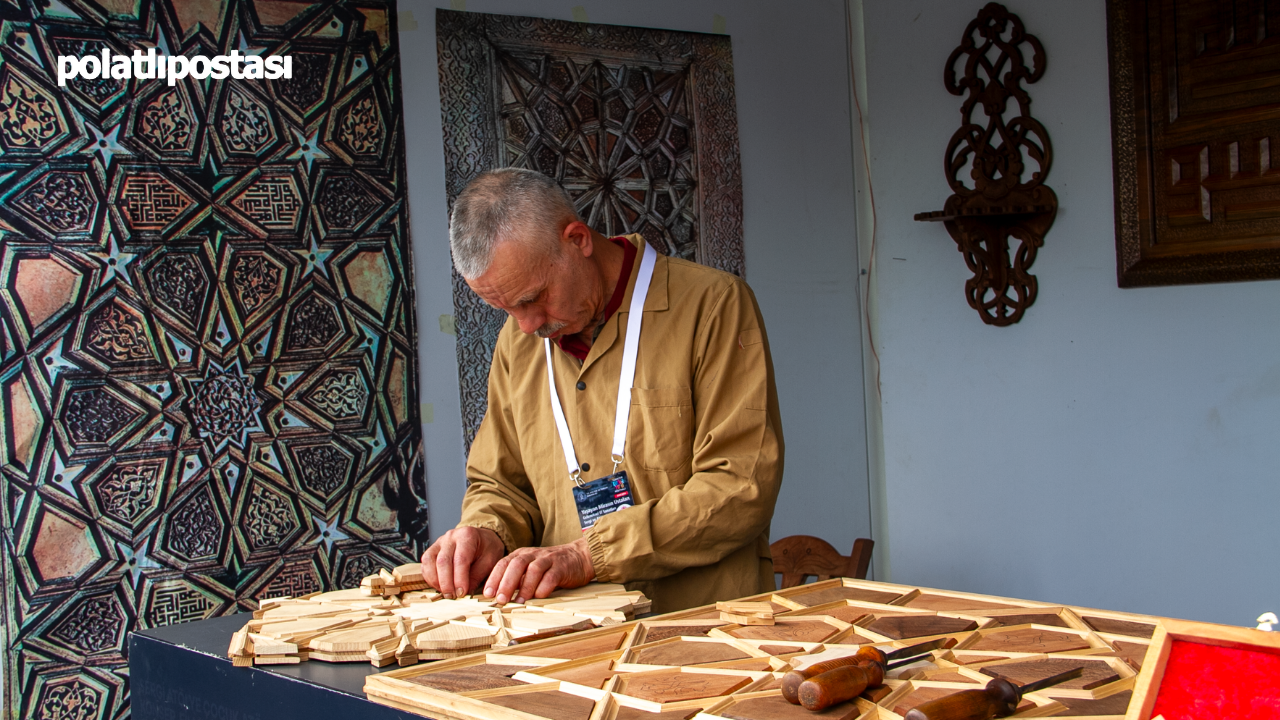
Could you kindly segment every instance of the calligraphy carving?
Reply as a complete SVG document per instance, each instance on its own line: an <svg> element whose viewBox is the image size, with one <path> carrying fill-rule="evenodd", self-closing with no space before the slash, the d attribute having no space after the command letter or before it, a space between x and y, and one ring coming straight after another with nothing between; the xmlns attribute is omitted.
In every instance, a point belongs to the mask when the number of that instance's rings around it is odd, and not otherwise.
<svg viewBox="0 0 1280 720"><path fill-rule="evenodd" d="M1044 183L1053 158L1048 132L1030 113L1030 96L1021 84L1038 82L1045 70L1045 51L1037 38L1027 33L1019 17L997 3L988 3L967 27L961 42L947 60L943 81L951 94L967 96L961 108L962 123L949 142L945 157L946 178L953 192L941 211L917 214L916 221L942 221L961 251L973 277L965 282L966 299L988 325L1007 326L1019 321L1038 294L1038 279L1028 271L1057 213L1057 196ZM1010 101L1016 103L1017 114L1009 117ZM962 176L966 170L971 186Z"/></svg>

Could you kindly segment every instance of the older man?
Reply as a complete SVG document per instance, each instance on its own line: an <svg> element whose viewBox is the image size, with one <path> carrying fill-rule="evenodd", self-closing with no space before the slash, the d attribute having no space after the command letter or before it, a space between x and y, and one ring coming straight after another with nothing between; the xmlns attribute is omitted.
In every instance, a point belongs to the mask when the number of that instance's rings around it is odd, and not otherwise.
<svg viewBox="0 0 1280 720"><path fill-rule="evenodd" d="M639 235L607 239L583 223L565 192L550 179L532 171L510 168L481 174L457 199L451 220L451 245L456 269L481 299L510 315L498 339L489 376L488 411L471 447L461 523L437 540L423 556L425 579L448 596L479 590L502 601L544 597L558 587L576 587L591 581L618 582L645 592L662 612L763 592L775 587L767 534L783 470L783 438L767 338L753 294L743 280L694 263L655 255Z"/></svg>

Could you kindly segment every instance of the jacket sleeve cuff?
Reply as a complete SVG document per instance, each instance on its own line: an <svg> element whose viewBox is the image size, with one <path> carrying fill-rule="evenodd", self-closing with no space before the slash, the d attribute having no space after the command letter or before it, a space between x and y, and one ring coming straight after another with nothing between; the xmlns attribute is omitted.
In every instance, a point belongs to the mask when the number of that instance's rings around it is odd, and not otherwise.
<svg viewBox="0 0 1280 720"><path fill-rule="evenodd" d="M616 582L609 571L605 557L605 544L597 532L592 528L583 532L587 542L595 576L594 582Z"/></svg>
<svg viewBox="0 0 1280 720"><path fill-rule="evenodd" d="M509 553L518 546L503 524L495 521L477 521L473 522L463 522L456 526L458 528L467 527L471 527L490 530L497 534L504 546L504 555Z"/></svg>

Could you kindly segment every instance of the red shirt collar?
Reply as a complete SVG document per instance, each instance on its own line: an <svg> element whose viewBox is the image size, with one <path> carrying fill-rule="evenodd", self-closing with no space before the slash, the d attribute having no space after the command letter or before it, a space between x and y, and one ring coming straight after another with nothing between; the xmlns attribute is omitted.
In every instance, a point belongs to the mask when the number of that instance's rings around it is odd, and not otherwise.
<svg viewBox="0 0 1280 720"><path fill-rule="evenodd" d="M612 294L606 306L603 322L608 320L621 306L638 251L634 244L621 237L614 237L609 240L624 249L624 256L618 281ZM590 346L576 335L559 337L555 341L563 351L581 361L585 361L590 351Z"/></svg>

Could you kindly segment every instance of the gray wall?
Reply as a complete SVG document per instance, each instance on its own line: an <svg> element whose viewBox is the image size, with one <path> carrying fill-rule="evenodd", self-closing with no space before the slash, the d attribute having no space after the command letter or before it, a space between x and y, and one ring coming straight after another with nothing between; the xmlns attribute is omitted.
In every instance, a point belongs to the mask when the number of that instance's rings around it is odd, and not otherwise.
<svg viewBox="0 0 1280 720"><path fill-rule="evenodd" d="M894 581L1244 625L1264 611L1280 608L1277 470L1280 466L1280 333L1275 332L1280 281L1121 290L1116 283L1104 0L1006 0L1006 4L1045 45L1049 70L1039 83L1029 86L1033 114L1048 128L1056 153L1048 180L1062 207L1032 269L1041 282L1039 298L1018 326L986 327L962 297L966 268L952 240L939 224L912 222L913 213L940 209L949 192L941 170L946 142L958 126L960 101L942 87L943 63L982 4L981 0L867 0L864 10L872 171L878 214L878 288L873 304L882 371L888 529Z"/></svg>
<svg viewBox="0 0 1280 720"><path fill-rule="evenodd" d="M839 1L788 3L754 0L729 3L677 0L582 3L589 22L711 32L719 13L733 42L744 183L747 280L757 294L772 345L787 446L786 476L773 527L773 537L802 533L822 536L847 553L856 537L870 535L856 260L845 6ZM412 13L417 29L410 29L403 14L401 31L411 214L419 299L422 398L434 420L424 426L432 533L437 536L457 523L464 483L454 337L440 330L438 317L452 313L434 21L434 7L458 8L459 3L401 0L400 9ZM472 0L464 6L469 11L574 19L574 3L537 0Z"/></svg>

